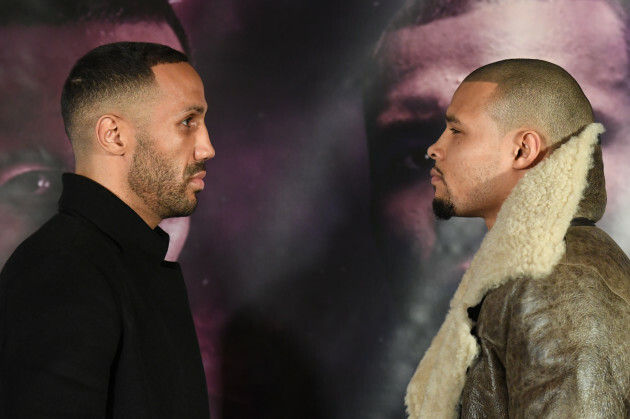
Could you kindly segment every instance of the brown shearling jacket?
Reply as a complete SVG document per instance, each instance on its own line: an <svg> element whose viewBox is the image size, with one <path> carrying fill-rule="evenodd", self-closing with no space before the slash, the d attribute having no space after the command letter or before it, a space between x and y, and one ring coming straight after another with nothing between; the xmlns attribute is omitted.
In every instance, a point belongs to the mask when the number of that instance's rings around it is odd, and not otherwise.
<svg viewBox="0 0 630 419"><path fill-rule="evenodd" d="M449 313L418 367L408 387L405 401L410 419L429 418L630 418L630 260L609 236L594 225L604 214L606 198L602 159L598 136L603 130L602 124L592 124L568 140L522 178L503 204L493 228L486 235L453 297Z"/></svg>
<svg viewBox="0 0 630 419"><path fill-rule="evenodd" d="M480 347L480 354L469 369L462 396L461 418L630 418L630 260L609 236L595 226L570 226L565 237L566 253L550 275L543 279L520 278L511 280L486 295L475 320L475 310L469 310L477 325L473 330Z"/></svg>

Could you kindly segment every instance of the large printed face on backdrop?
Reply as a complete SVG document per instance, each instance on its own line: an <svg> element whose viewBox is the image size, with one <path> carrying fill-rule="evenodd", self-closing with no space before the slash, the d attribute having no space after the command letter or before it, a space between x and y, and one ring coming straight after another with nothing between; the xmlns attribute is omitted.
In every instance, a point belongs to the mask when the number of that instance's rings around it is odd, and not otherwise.
<svg viewBox="0 0 630 419"><path fill-rule="evenodd" d="M366 124L368 132L373 189L375 223L378 237L392 264L407 268L413 263L430 260L424 265L433 264L441 253L457 254L459 258L452 263L465 262L477 248L481 234L485 232L483 226L463 229L461 221L436 222L430 207L434 194L428 173L434 162L425 158L426 149L439 137L445 126L444 113L456 88L467 74L485 64L507 58L538 58L556 63L568 70L578 81L593 105L596 120L603 123L608 131L603 138L605 169L609 199L607 213L601 223L626 250L630 250L630 217L627 213L628 187L626 180L630 173L626 157L630 151L630 137L623 128L627 125L630 109L627 85L628 57L624 42L624 28L619 18L606 3L589 0L563 0L554 2L530 1L510 1L481 6L461 15L441 19L419 26L404 28L388 34L383 38L377 57L383 65L377 83L365 94Z"/></svg>
<svg viewBox="0 0 630 419"><path fill-rule="evenodd" d="M168 25L160 23L119 23L87 22L70 26L20 26L16 25L0 27L0 96L3 102L0 108L0 232L0 268L18 244L55 213L61 189L61 172L74 170L74 161L69 141L65 135L59 104L62 86L75 61L89 50L101 44L125 40L157 42L181 50L181 45L173 31ZM172 259L179 252L187 234L189 222L187 218L166 220L163 226L171 235L172 247L169 251Z"/></svg>

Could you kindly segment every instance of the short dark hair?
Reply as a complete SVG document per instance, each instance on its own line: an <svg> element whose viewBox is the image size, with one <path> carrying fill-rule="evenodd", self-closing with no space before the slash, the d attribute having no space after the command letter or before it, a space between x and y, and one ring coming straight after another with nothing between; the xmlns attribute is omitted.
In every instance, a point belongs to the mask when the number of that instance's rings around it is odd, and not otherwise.
<svg viewBox="0 0 630 419"><path fill-rule="evenodd" d="M86 124L96 117L100 106L110 103L126 103L139 99L147 89L155 84L155 76L151 67L161 64L188 62L188 57L183 53L164 45L142 42L117 42L99 46L90 51L76 62L64 84L61 97L61 108L65 129L76 151L83 146L84 134L82 134Z"/></svg>
<svg viewBox="0 0 630 419"><path fill-rule="evenodd" d="M171 27L178 39L185 53L190 54L190 49L185 30L167 0L75 0L71 1L63 0L1 0L0 5L0 25L4 26L13 24L26 26L45 25L70 25L82 22L100 21L113 23L158 22L165 22Z"/></svg>

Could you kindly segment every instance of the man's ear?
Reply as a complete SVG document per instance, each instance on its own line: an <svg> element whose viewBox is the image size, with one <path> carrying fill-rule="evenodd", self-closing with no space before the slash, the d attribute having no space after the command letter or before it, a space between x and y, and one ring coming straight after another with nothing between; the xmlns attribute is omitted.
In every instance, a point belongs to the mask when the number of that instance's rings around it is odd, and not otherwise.
<svg viewBox="0 0 630 419"><path fill-rule="evenodd" d="M97 141L100 147L108 153L112 155L123 156L127 150L128 145L124 135L124 123L119 117L112 115L104 115L99 118L96 125L96 129Z"/></svg>
<svg viewBox="0 0 630 419"><path fill-rule="evenodd" d="M535 130L524 130L517 133L513 140L514 141L513 154L513 168L516 170L522 170L531 168L540 162L546 156L546 150L544 138Z"/></svg>

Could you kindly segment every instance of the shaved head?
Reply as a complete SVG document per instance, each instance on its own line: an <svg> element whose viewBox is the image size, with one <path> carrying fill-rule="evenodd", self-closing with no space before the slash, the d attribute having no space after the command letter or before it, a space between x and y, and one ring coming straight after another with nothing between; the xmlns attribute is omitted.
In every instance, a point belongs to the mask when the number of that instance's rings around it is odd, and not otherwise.
<svg viewBox="0 0 630 419"><path fill-rule="evenodd" d="M575 134L587 125L593 122L593 112L589 102L579 85L571 75L561 67L546 61L534 59L509 59L492 63L479 68L465 78L463 83L478 81L496 83L497 87L487 110L503 132L521 128L535 129L544 136L548 146L554 145Z"/></svg>

